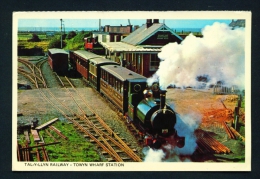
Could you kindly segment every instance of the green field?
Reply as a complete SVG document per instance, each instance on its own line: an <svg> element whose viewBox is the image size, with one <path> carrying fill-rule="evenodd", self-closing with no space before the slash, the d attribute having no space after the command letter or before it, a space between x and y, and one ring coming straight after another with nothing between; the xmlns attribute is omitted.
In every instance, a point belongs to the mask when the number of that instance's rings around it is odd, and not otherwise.
<svg viewBox="0 0 260 179"><path fill-rule="evenodd" d="M18 34L18 41L26 41L32 38L32 34ZM41 34L37 36L42 40L46 40L49 38L45 35L47 34Z"/></svg>
<svg viewBox="0 0 260 179"><path fill-rule="evenodd" d="M38 47L42 48L44 52L47 52L50 42L57 41L59 41L57 44L60 44L60 36L58 33L53 36L48 36L44 33L38 34L36 34L39 38L42 41L38 42L28 42L29 39L32 39L33 36L32 33L18 33L18 46L23 47L21 48L29 49L33 48ZM63 49L69 50L73 50L84 49L83 45L84 43L84 37L91 35L90 34L90 32L78 32L76 36L70 39L65 38L63 41L67 45L63 46Z"/></svg>

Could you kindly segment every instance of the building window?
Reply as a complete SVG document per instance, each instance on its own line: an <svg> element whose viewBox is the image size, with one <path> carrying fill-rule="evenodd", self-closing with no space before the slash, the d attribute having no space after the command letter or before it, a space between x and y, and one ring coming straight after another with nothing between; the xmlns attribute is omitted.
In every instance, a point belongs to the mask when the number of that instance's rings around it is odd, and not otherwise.
<svg viewBox="0 0 260 179"><path fill-rule="evenodd" d="M159 59L157 54L150 54L150 71L156 71L158 69L160 61L160 59Z"/></svg>

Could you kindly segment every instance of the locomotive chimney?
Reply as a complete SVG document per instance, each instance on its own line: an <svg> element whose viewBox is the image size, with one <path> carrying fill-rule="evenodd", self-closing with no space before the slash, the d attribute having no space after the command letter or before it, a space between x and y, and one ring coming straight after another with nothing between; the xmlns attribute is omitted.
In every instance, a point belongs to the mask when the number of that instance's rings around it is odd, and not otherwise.
<svg viewBox="0 0 260 179"><path fill-rule="evenodd" d="M161 90L160 93L160 109L164 109L166 101L166 92L168 91L164 90Z"/></svg>

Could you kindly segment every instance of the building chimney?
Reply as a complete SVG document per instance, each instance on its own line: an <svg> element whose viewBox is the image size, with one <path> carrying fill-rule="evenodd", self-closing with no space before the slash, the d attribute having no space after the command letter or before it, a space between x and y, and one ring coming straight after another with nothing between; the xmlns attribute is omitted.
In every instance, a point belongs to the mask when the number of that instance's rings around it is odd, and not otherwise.
<svg viewBox="0 0 260 179"><path fill-rule="evenodd" d="M164 90L160 90L160 109L164 109L166 102L166 92L168 91Z"/></svg>
<svg viewBox="0 0 260 179"><path fill-rule="evenodd" d="M152 27L152 19L147 19L146 23L146 27L149 28L151 25Z"/></svg>
<svg viewBox="0 0 260 179"><path fill-rule="evenodd" d="M105 31L103 32L109 32L110 28L109 30L110 26L109 25L105 25Z"/></svg>
<svg viewBox="0 0 260 179"><path fill-rule="evenodd" d="M154 18L153 23L159 23L159 19L155 19Z"/></svg>

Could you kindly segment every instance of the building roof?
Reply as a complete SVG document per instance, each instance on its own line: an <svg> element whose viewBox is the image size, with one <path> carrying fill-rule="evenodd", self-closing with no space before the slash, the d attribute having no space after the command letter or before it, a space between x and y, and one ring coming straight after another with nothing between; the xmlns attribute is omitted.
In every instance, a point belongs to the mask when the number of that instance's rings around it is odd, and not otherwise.
<svg viewBox="0 0 260 179"><path fill-rule="evenodd" d="M100 67L105 70L120 80L123 81L131 79L141 79L146 80L146 77L145 77L134 72L124 67L112 65L108 65Z"/></svg>
<svg viewBox="0 0 260 179"><path fill-rule="evenodd" d="M96 58L100 58L102 57L98 55L85 50L76 50L78 51L74 51L74 53L88 60L91 59Z"/></svg>
<svg viewBox="0 0 260 179"><path fill-rule="evenodd" d="M101 57L97 58L93 58L89 60L91 62L89 63L98 64L113 64L117 65L119 64L115 62L105 58Z"/></svg>
<svg viewBox="0 0 260 179"><path fill-rule="evenodd" d="M68 54L68 52L63 49L53 48L52 49L48 49L48 51L52 54Z"/></svg>
<svg viewBox="0 0 260 179"><path fill-rule="evenodd" d="M145 46L141 47L142 46L136 46L122 42L100 42L101 45L105 48L112 52L152 52L150 51L155 52L159 52L161 51L161 47L155 48L148 48L150 47L146 48Z"/></svg>
<svg viewBox="0 0 260 179"><path fill-rule="evenodd" d="M94 35L95 34L108 35L109 35L109 32L97 31L93 31L92 34Z"/></svg>
<svg viewBox="0 0 260 179"><path fill-rule="evenodd" d="M145 24L130 34L125 38L121 41L132 45L138 45L140 44L147 39L156 33L156 32L161 31L169 31L174 35L181 40L184 40L171 29L164 24L162 23L154 23L148 28L147 29L147 24Z"/></svg>

